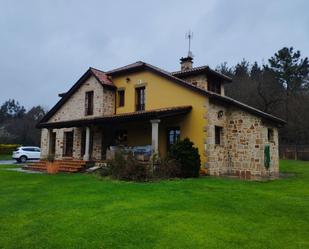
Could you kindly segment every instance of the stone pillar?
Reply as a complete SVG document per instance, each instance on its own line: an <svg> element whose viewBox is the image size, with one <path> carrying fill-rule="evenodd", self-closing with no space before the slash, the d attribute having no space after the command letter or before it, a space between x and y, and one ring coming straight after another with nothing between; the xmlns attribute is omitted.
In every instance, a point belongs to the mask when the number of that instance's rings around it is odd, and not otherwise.
<svg viewBox="0 0 309 249"><path fill-rule="evenodd" d="M158 149L159 142L158 144L159 140L159 125L160 121L159 119L155 119L150 121L152 125L152 149L153 153L154 153L158 154L159 148Z"/></svg>
<svg viewBox="0 0 309 249"><path fill-rule="evenodd" d="M84 162L85 161L89 161L89 158L90 154L89 156L90 142L90 127L86 127L86 132L85 147L85 153L83 157Z"/></svg>
<svg viewBox="0 0 309 249"><path fill-rule="evenodd" d="M51 147L52 143L51 145L52 135L52 129L48 128L50 129L47 129L47 156L49 157L51 154L52 149Z"/></svg>

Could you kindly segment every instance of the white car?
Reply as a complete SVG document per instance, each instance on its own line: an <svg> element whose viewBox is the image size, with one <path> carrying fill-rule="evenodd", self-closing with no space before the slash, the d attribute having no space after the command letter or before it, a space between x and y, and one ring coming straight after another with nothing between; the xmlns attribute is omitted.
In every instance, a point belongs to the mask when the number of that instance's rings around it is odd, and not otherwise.
<svg viewBox="0 0 309 249"><path fill-rule="evenodd" d="M14 152L13 150L12 158L16 160L18 162L24 163L28 160L36 160L40 159L40 149L39 147L29 146L20 146L22 147L18 147Z"/></svg>

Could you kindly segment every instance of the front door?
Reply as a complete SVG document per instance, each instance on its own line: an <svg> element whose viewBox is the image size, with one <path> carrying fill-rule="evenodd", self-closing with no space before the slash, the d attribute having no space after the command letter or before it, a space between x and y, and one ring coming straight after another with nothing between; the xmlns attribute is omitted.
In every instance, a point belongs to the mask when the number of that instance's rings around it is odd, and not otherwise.
<svg viewBox="0 0 309 249"><path fill-rule="evenodd" d="M64 156L67 157L72 157L73 155L73 139L74 135L73 131L69 131L71 132L64 132Z"/></svg>

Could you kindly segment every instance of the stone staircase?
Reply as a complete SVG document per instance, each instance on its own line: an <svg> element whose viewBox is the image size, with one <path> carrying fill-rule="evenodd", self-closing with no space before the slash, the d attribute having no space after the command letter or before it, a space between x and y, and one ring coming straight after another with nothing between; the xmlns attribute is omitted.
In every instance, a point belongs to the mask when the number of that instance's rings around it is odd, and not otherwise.
<svg viewBox="0 0 309 249"><path fill-rule="evenodd" d="M59 164L59 168L58 172L74 173L82 171L86 168L85 167L86 162L82 160L56 160L55 163ZM32 163L30 163L27 165L23 166L23 169L36 171L47 172L47 163L49 162L42 160L40 160L40 161Z"/></svg>

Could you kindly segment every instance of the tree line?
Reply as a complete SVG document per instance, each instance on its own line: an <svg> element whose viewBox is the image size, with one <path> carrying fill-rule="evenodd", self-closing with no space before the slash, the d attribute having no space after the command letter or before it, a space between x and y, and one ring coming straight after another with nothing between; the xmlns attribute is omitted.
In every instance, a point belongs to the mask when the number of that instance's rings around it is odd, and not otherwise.
<svg viewBox="0 0 309 249"><path fill-rule="evenodd" d="M0 108L0 144L10 144L33 145L40 146L40 130L36 129L35 126L40 119L45 115L46 111L40 106L35 106L31 108L27 111L19 102L13 99L9 99L2 104Z"/></svg>
<svg viewBox="0 0 309 249"><path fill-rule="evenodd" d="M266 112L279 117L287 121L287 123L280 131L280 140L281 144L309 144L309 63L307 57L303 58L298 50L295 51L293 47L284 47L267 60L267 63L259 64L257 62L251 63L244 59L233 67L229 67L226 62L217 67L217 70L233 78L233 83L226 85L226 95Z"/></svg>

